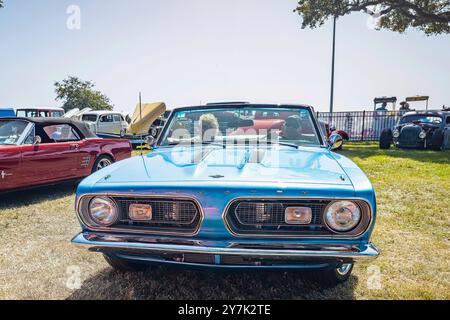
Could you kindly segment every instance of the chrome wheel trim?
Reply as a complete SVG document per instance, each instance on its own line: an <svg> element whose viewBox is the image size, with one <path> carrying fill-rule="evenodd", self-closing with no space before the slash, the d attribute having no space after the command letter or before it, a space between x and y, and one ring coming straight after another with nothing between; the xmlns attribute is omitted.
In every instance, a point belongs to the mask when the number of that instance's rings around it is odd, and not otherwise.
<svg viewBox="0 0 450 320"><path fill-rule="evenodd" d="M343 276L347 275L350 271L353 265L354 264L343 264L338 268L336 269L337 273L341 276Z"/></svg>
<svg viewBox="0 0 450 320"><path fill-rule="evenodd" d="M98 162L96 170L97 170L97 171L102 169L106 167L111 165L112 164L111 160L110 160L106 158L105 158L103 159L102 159Z"/></svg>

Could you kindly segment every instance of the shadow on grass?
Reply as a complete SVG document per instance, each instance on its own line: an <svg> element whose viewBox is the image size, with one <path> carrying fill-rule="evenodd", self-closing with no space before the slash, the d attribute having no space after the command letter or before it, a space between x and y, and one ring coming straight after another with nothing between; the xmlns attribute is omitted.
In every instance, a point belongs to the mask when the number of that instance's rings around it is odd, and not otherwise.
<svg viewBox="0 0 450 320"><path fill-rule="evenodd" d="M49 201L54 200L72 195L75 193L79 181L72 181L53 185L51 185L40 187L24 190L15 191L10 193L0 194L0 209L16 208L40 203L44 201Z"/></svg>
<svg viewBox="0 0 450 320"><path fill-rule="evenodd" d="M345 283L333 288L323 288L308 279L307 273L298 271L271 271L219 272L195 271L170 268L154 267L144 272L134 273L121 273L107 268L85 281L80 289L74 292L68 299L73 300L109 299L156 300L172 300L176 299L197 300L208 300L251 299L255 300L266 299L284 299L288 300L311 299L341 299L350 300L355 299L354 292L358 282L357 278L353 276Z"/></svg>
<svg viewBox="0 0 450 320"><path fill-rule="evenodd" d="M409 159L422 162L431 163L437 163L448 164L450 161L450 151L446 150L446 151L419 150L413 149L400 149L393 147L387 150L381 150L377 143L367 143L353 142L345 145L343 150L338 152L338 153L351 158L360 158L362 159L377 156L386 156L396 158L400 158Z"/></svg>

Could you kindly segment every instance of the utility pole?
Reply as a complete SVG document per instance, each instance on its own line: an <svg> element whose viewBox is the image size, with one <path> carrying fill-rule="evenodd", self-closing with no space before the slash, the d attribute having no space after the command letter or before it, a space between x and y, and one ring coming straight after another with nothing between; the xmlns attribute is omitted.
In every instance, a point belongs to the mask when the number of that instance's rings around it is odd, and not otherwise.
<svg viewBox="0 0 450 320"><path fill-rule="evenodd" d="M334 87L335 67L335 61L336 33L336 28L337 16L334 16L333 23L333 35L332 54L332 62L331 81L331 86L330 105L330 113L333 113L334 109Z"/></svg>

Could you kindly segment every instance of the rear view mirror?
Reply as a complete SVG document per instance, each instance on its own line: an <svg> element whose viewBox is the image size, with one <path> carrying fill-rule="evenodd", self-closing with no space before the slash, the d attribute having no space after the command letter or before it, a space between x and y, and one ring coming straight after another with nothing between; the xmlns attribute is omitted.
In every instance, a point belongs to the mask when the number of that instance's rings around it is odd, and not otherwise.
<svg viewBox="0 0 450 320"><path fill-rule="evenodd" d="M233 119L233 120L228 122L228 127L231 128L235 128L250 127L254 126L254 121L250 119L242 119L236 118L238 119Z"/></svg>
<svg viewBox="0 0 450 320"><path fill-rule="evenodd" d="M250 119L241 119L238 123L238 127L253 127L254 125L254 121Z"/></svg>
<svg viewBox="0 0 450 320"><path fill-rule="evenodd" d="M148 147L153 147L156 141L155 137L154 137L151 135L150 135L146 137L146 143L150 146Z"/></svg>

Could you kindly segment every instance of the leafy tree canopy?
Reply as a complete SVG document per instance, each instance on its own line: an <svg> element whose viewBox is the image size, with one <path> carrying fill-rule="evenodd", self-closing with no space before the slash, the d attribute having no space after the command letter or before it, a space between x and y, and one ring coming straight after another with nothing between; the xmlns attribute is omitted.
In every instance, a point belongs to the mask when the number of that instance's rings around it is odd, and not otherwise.
<svg viewBox="0 0 450 320"><path fill-rule="evenodd" d="M428 35L446 34L450 33L450 0L300 0L297 7L294 11L303 17L302 28L308 27L313 28L323 25L328 18L336 16L344 16L352 12L364 12L378 18L378 28L383 28L402 33L409 28L418 28Z"/></svg>
<svg viewBox="0 0 450 320"><path fill-rule="evenodd" d="M112 110L113 106L107 96L98 91L93 90L94 84L90 81L83 81L76 77L71 76L61 82L55 82L56 101L60 100L63 101L63 108L67 111L76 108L82 109L86 108L90 108L94 110Z"/></svg>

